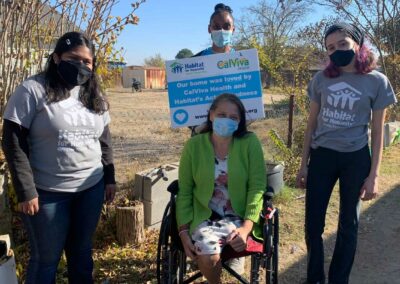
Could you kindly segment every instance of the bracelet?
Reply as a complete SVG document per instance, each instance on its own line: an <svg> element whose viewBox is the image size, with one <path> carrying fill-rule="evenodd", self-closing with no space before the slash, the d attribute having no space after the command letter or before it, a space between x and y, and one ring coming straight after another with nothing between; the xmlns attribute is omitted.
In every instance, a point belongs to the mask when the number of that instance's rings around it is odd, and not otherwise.
<svg viewBox="0 0 400 284"><path fill-rule="evenodd" d="M189 230L188 229L184 229L180 231L178 235L180 237L182 236L180 235L184 232L189 232Z"/></svg>

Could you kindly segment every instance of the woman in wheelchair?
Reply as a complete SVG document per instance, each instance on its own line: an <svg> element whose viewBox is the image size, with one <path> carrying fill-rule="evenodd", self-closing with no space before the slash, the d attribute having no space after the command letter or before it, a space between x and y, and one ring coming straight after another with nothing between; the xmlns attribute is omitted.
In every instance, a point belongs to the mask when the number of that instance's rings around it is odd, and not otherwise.
<svg viewBox="0 0 400 284"><path fill-rule="evenodd" d="M232 94L222 94L213 101L209 111L206 126L199 135L193 137L186 143L180 160L179 175L179 190L176 200L176 217L178 225L179 233L186 255L196 261L202 274L206 277L209 283L220 283L221 267L221 251L226 246L230 246L237 252L245 250L247 238L250 234L259 239L262 234L259 224L259 214L262 208L262 200L266 185L266 172L262 147L256 135L247 130L245 116L245 109L239 98Z"/></svg>

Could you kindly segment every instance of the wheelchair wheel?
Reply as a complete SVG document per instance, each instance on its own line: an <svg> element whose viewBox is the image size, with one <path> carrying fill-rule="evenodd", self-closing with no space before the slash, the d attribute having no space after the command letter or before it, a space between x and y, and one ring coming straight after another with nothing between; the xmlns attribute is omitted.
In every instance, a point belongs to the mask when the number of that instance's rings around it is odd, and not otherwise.
<svg viewBox="0 0 400 284"><path fill-rule="evenodd" d="M266 276L265 281L266 279L266 284L278 284L278 260L279 254L278 256L279 236L279 220L278 209L275 213L273 218L268 220L266 225L264 226L264 230L266 253L265 266Z"/></svg>
<svg viewBox="0 0 400 284"><path fill-rule="evenodd" d="M161 225L159 238L157 252L157 280L159 284L175 284L183 283L184 276L186 272L186 257L182 251L179 247L179 243L177 242L176 238L172 233L177 228L173 228L173 222L174 214L171 213L171 208L169 203L165 210Z"/></svg>

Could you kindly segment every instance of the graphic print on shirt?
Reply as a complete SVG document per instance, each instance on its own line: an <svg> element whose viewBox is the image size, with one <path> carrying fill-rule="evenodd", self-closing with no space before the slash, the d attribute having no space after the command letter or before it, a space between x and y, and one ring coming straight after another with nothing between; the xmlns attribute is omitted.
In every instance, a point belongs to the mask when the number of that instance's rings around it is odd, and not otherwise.
<svg viewBox="0 0 400 284"><path fill-rule="evenodd" d="M221 216L229 215L233 215L234 213L227 190L228 186L227 160L228 159L221 159L215 158L215 175L214 190L212 198L210 202L210 208Z"/></svg>
<svg viewBox="0 0 400 284"><path fill-rule="evenodd" d="M356 115L355 106L360 99L362 93L347 83L342 82L331 85L327 88L329 93L327 97L327 103L322 109L322 118L326 126L332 128L349 127L353 125L355 121Z"/></svg>
<svg viewBox="0 0 400 284"><path fill-rule="evenodd" d="M84 145L89 147L97 142L97 138L99 137L99 133L95 129L95 118L93 114L81 104L81 102L74 98L71 97L66 100L59 103L59 105L62 110L62 114L60 116L66 126L64 129L59 129L58 144L57 151L73 151L74 148L84 146Z"/></svg>

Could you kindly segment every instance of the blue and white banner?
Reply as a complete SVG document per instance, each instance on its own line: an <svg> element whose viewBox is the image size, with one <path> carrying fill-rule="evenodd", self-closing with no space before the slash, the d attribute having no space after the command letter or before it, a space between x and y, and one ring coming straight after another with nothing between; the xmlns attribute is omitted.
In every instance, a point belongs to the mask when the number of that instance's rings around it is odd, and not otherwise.
<svg viewBox="0 0 400 284"><path fill-rule="evenodd" d="M209 107L214 98L223 93L232 93L237 95L242 101L246 109L246 116L247 120L252 120L264 117L264 109L259 66L258 55L256 49L250 49L229 53L224 53L176 60L166 61L166 68L171 121L172 127L175 128L198 125L206 121Z"/></svg>

